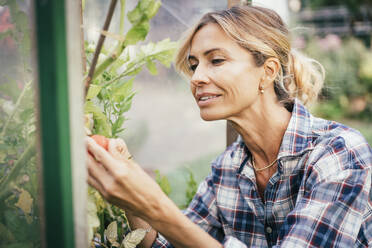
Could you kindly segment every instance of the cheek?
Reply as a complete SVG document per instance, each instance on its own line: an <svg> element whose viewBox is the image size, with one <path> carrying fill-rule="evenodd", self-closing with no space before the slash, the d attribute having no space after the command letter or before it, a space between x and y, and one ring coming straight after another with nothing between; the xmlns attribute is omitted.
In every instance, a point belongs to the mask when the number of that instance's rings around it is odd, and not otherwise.
<svg viewBox="0 0 372 248"><path fill-rule="evenodd" d="M190 82L190 90L193 96L195 96L195 94L196 88L194 84Z"/></svg>

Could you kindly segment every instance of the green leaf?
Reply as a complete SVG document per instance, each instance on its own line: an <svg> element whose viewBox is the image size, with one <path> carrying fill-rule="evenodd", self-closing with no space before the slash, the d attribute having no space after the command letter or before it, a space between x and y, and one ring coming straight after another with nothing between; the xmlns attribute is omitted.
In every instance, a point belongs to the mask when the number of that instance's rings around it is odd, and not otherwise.
<svg viewBox="0 0 372 248"><path fill-rule="evenodd" d="M13 243L15 241L15 237L14 236L8 229L8 228L1 223L0 224L0 240L4 241L4 242L8 241L9 243L9 241Z"/></svg>
<svg viewBox="0 0 372 248"><path fill-rule="evenodd" d="M131 45L136 43L145 39L148 33L150 26L148 22L142 22L138 25L134 26L130 29L126 35L125 44L125 46Z"/></svg>
<svg viewBox="0 0 372 248"><path fill-rule="evenodd" d="M161 5L161 2L159 1L151 1L151 2L148 6L145 12L146 15L148 19L150 19L154 17L158 11Z"/></svg>
<svg viewBox="0 0 372 248"><path fill-rule="evenodd" d="M171 189L169 181L167 177L160 174L159 170L155 170L156 177L156 181L159 185L163 192L167 195L169 195L171 193Z"/></svg>
<svg viewBox="0 0 372 248"><path fill-rule="evenodd" d="M186 205L189 205L193 198L196 193L197 189L198 186L196 180L195 182L194 176L191 170L189 168L188 173L189 171L189 177L187 181L186 195L186 199L187 201Z"/></svg>
<svg viewBox="0 0 372 248"><path fill-rule="evenodd" d="M116 85L115 85L110 89L112 89L112 93L111 98L112 98L114 102L119 102L123 101L126 97L130 96L130 95L132 91L134 78L132 78L127 81L122 81Z"/></svg>
<svg viewBox="0 0 372 248"><path fill-rule="evenodd" d="M115 123L116 128L120 128L123 124L125 120L126 120L124 116L120 116L116 122Z"/></svg>
<svg viewBox="0 0 372 248"><path fill-rule="evenodd" d="M93 84L90 84L86 98L88 100L89 100L97 96L101 90L102 88L102 86Z"/></svg>
<svg viewBox="0 0 372 248"><path fill-rule="evenodd" d="M159 9L161 5L161 1L149 0L140 0L134 9L128 13L128 19L131 23L134 26L141 22L150 20L151 18L155 16Z"/></svg>
<svg viewBox="0 0 372 248"><path fill-rule="evenodd" d="M140 71L141 73L142 67L137 67L139 68L132 69L125 73L126 76L134 76L138 74Z"/></svg>
<svg viewBox="0 0 372 248"><path fill-rule="evenodd" d="M12 210L7 210L2 213L3 215L4 213L4 218L5 222L4 223L6 227L7 225L8 230L16 237L19 242L23 241L28 238L27 237L31 230L27 229L30 227L23 217L19 215L18 215L16 211Z"/></svg>
<svg viewBox="0 0 372 248"><path fill-rule="evenodd" d="M93 114L94 124L94 133L102 135L106 137L111 137L112 134L111 127L107 118L105 114L101 111L99 107L95 105L92 101L86 101L85 106L85 113L87 114L91 113Z"/></svg>
<svg viewBox="0 0 372 248"><path fill-rule="evenodd" d="M141 11L139 7L139 5L137 5L132 11L128 12L127 16L128 18L128 19L132 25L134 25L139 22L141 21L142 15Z"/></svg>
<svg viewBox="0 0 372 248"><path fill-rule="evenodd" d="M27 108L21 112L20 111L20 116L21 120L25 120L25 121L29 120L33 117L34 113L34 106L31 107L33 108Z"/></svg>
<svg viewBox="0 0 372 248"><path fill-rule="evenodd" d="M114 138L118 136L116 135L124 130L125 129L121 128L123 125L123 124L126 119L124 116L120 116L114 123L112 126L112 134Z"/></svg>
<svg viewBox="0 0 372 248"><path fill-rule="evenodd" d="M140 0L138 3L139 8L142 12L146 11L154 0Z"/></svg>
<svg viewBox="0 0 372 248"><path fill-rule="evenodd" d="M126 103L122 109L121 108L121 113L124 113L130 110L131 106L132 103L130 102L126 102Z"/></svg>
<svg viewBox="0 0 372 248"><path fill-rule="evenodd" d="M177 42L173 42L168 38L154 44L150 42L150 43L141 47L141 51L146 55L144 56L150 56L156 59L161 63L167 67L169 67L171 63L173 60L173 56L177 48L178 44Z"/></svg>
<svg viewBox="0 0 372 248"><path fill-rule="evenodd" d="M117 59L112 65L111 64L110 73L116 76L117 72L117 69L124 65L125 64L125 60L123 59Z"/></svg>
<svg viewBox="0 0 372 248"><path fill-rule="evenodd" d="M157 70L156 65L152 60L148 60L146 64L147 67L150 73L155 76L156 75L158 74Z"/></svg>

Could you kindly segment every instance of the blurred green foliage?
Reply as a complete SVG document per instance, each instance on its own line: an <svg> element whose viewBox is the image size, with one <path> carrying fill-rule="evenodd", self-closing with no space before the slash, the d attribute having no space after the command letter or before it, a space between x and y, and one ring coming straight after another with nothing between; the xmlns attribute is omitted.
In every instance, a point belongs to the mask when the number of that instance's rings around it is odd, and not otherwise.
<svg viewBox="0 0 372 248"><path fill-rule="evenodd" d="M332 33L323 38L317 37L307 39L304 49L305 53L319 61L325 68L326 73L325 84L320 96L320 102L315 108L315 112L322 117L330 119L338 119L342 117L353 118L367 121L372 120L372 51L365 46L361 41L353 37L349 37L342 39Z"/></svg>
<svg viewBox="0 0 372 248"><path fill-rule="evenodd" d="M31 46L29 18L29 11L26 1L0 0L1 9L0 24L0 247L41 247L39 204L39 170L35 146L36 138L34 93L33 84L33 76L31 68Z"/></svg>

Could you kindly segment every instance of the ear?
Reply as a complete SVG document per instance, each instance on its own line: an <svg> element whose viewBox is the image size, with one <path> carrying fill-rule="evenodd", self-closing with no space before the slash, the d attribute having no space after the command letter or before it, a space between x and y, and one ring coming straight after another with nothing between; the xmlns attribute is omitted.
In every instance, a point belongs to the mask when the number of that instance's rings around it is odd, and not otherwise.
<svg viewBox="0 0 372 248"><path fill-rule="evenodd" d="M279 73L280 67L280 63L278 59L277 58L269 57L265 62L263 66L264 66L264 69L265 77L268 81L273 82Z"/></svg>

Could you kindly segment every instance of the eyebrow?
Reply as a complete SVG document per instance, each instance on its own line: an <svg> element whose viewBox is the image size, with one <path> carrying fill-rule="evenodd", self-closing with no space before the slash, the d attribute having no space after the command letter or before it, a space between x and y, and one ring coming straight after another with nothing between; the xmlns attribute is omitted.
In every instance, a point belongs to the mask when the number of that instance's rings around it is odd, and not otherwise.
<svg viewBox="0 0 372 248"><path fill-rule="evenodd" d="M217 51L227 52L226 51L226 50L222 48L213 48L211 49L210 49L204 52L203 55L206 56L211 53ZM188 58L188 60L192 59L196 59L196 57L192 55L189 55Z"/></svg>

